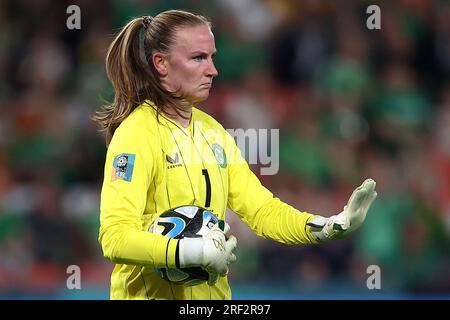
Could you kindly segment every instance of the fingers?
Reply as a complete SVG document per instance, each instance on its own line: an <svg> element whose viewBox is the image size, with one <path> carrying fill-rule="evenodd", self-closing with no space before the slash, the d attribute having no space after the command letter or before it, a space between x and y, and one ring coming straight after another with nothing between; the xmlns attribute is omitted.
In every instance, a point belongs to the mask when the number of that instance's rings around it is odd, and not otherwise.
<svg viewBox="0 0 450 320"><path fill-rule="evenodd" d="M228 223L224 221L224 226L223 230L224 234L227 234L229 232L230 228L229 224Z"/></svg>
<svg viewBox="0 0 450 320"><path fill-rule="evenodd" d="M234 251L237 246L237 240L235 236L231 235L226 242L226 247L228 252L230 252Z"/></svg>
<svg viewBox="0 0 450 320"><path fill-rule="evenodd" d="M348 206L351 210L355 210L361 207L368 207L375 198L376 194L375 190L376 182L372 179L366 179L361 186L355 189L350 198L348 202Z"/></svg>
<svg viewBox="0 0 450 320"><path fill-rule="evenodd" d="M355 189L354 193L356 193L361 190L364 190L364 192L369 193L375 192L374 191L376 186L376 182L372 179L368 178L370 179L366 179L360 186Z"/></svg>
<svg viewBox="0 0 450 320"><path fill-rule="evenodd" d="M378 195L376 191L374 191L374 193L372 195L371 202L373 202L373 199L374 201L377 196Z"/></svg>
<svg viewBox="0 0 450 320"><path fill-rule="evenodd" d="M233 253L232 253L228 260L228 264L230 264L236 262L237 258L235 254Z"/></svg>
<svg viewBox="0 0 450 320"><path fill-rule="evenodd" d="M374 180L370 179L366 179L362 185L361 191L357 192L360 193L363 195L367 195L367 200L370 200L375 192L376 183Z"/></svg>
<svg viewBox="0 0 450 320"><path fill-rule="evenodd" d="M219 277L223 277L227 275L229 271L229 269L227 266L226 269L221 270L218 272L208 272L209 274L208 285L212 286L216 284L219 278ZM235 262L237 259L236 255L232 253L231 254L227 260L227 265L228 265Z"/></svg>
<svg viewBox="0 0 450 320"><path fill-rule="evenodd" d="M363 183L363 188L368 188L369 191L374 191L376 186L376 182L373 179L369 178L370 179L366 179Z"/></svg>
<svg viewBox="0 0 450 320"><path fill-rule="evenodd" d="M235 254L232 252L236 249L237 245L237 239L233 236L231 235L226 243L226 249L229 254L229 256L227 260L228 264L233 263L237 260L237 258Z"/></svg>
<svg viewBox="0 0 450 320"><path fill-rule="evenodd" d="M377 192L376 191L372 191L374 192L370 194L367 200L366 207L369 208L377 196Z"/></svg>
<svg viewBox="0 0 450 320"><path fill-rule="evenodd" d="M227 275L229 271L228 267L228 263L225 265L210 267L203 268L211 275L224 276L226 276Z"/></svg>

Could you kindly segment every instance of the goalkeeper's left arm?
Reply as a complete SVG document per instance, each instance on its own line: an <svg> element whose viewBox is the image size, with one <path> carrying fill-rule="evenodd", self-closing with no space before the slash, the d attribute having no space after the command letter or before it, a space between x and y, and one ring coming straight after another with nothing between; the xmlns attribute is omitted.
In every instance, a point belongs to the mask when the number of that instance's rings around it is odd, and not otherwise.
<svg viewBox="0 0 450 320"><path fill-rule="evenodd" d="M371 204L377 195L375 188L376 183L373 179L368 179L354 191L343 211L337 215L329 218L300 211L274 197L272 193L261 184L259 180L250 169L247 163L242 157L234 141L231 137L232 141L228 143L228 154L230 154L229 169L229 185L228 206L239 215L243 222L247 224L256 234L265 238L288 244L302 244L319 243L342 238L352 233L362 225Z"/></svg>

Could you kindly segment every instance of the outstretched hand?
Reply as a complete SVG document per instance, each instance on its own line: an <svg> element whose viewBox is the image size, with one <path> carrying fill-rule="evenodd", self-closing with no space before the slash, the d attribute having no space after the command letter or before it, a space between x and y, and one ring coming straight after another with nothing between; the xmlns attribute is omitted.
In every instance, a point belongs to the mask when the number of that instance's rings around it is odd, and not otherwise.
<svg viewBox="0 0 450 320"><path fill-rule="evenodd" d="M318 241L323 242L330 240L339 239L343 238L352 233L361 226L365 219L369 208L374 200L377 196L377 192L375 191L376 183L373 179L366 179L362 184L354 190L347 204L341 213L336 216L332 216L328 218L319 216L306 224L311 227L311 232Z"/></svg>

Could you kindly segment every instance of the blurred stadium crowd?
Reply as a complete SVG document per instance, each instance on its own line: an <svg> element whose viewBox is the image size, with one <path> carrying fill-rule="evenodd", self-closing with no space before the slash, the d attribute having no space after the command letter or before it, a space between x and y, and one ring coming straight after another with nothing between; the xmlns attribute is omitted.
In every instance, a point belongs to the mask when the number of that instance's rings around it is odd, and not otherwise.
<svg viewBox="0 0 450 320"><path fill-rule="evenodd" d="M105 101L112 101L112 90L104 71L105 52L115 33L130 18L174 8L191 9L209 17L213 22L218 53L215 61L219 73L209 99L200 106L228 128L280 128L280 172L276 175L259 177L275 195L301 210L330 216L341 210L355 186L368 176L376 180L378 195L362 229L351 238L320 246L292 247L257 238L231 211L229 217L233 232L239 239L238 260L230 274L232 285L240 288L255 287L305 293L329 293L368 292L366 268L370 265L380 266L382 292L433 294L450 294L450 2L435 0L364 1L288 0L172 0L94 1L0 0L0 297L18 297L35 294L41 297L66 290L66 268L70 265L80 265L83 289L107 289L113 264L104 259L98 241L99 198L106 149L103 136L89 117ZM81 8L81 30L68 30L66 7L75 3ZM381 7L381 30L368 30L366 9L372 3Z"/></svg>

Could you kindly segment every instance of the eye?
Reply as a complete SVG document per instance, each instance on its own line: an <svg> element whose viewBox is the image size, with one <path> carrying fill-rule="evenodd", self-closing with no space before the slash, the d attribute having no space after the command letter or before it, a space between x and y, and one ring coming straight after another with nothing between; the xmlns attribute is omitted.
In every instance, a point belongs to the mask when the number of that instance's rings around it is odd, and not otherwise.
<svg viewBox="0 0 450 320"><path fill-rule="evenodd" d="M204 59L204 56L203 55L199 55L192 58L194 59L194 60L199 62Z"/></svg>

